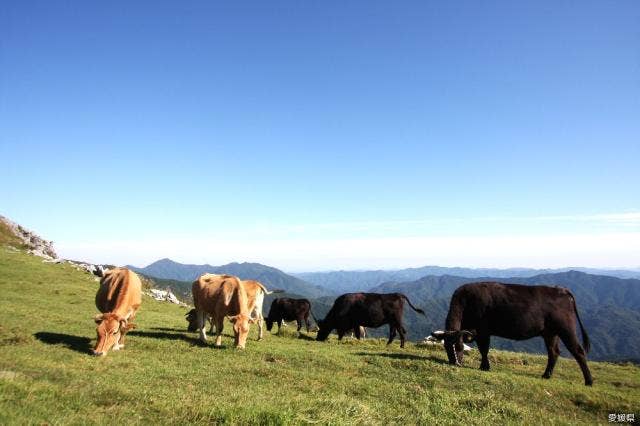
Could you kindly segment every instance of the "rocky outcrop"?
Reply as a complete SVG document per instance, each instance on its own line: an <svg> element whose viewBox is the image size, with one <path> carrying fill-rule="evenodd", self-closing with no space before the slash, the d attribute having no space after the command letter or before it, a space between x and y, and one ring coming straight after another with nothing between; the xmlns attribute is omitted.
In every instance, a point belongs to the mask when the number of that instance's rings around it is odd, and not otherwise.
<svg viewBox="0 0 640 426"><path fill-rule="evenodd" d="M45 240L33 232L10 220L5 217L0 215L0 220L22 243L26 248L29 253L50 260L57 259L58 257L53 247L53 242Z"/></svg>

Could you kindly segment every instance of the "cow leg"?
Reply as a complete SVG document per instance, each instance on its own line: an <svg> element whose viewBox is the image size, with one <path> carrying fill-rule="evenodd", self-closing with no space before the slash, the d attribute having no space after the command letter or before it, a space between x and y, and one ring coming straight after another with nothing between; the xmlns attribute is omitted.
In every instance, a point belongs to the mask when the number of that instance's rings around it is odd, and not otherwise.
<svg viewBox="0 0 640 426"><path fill-rule="evenodd" d="M114 345L113 350L119 350L124 348L125 344L125 338L128 331L128 328L125 327L125 329L120 331L120 334L118 342ZM128 323L132 325L135 318L136 313L134 312L128 319Z"/></svg>
<svg viewBox="0 0 640 426"><path fill-rule="evenodd" d="M198 328L200 335L200 339L203 343L207 343L206 328L205 330L206 313L202 311L198 310L196 311Z"/></svg>
<svg viewBox="0 0 640 426"><path fill-rule="evenodd" d="M551 378L558 357L560 352L559 343L559 337L556 335L545 335L544 338L545 343L548 353L548 362L544 374L541 376L546 379Z"/></svg>
<svg viewBox="0 0 640 426"><path fill-rule="evenodd" d="M484 371L490 371L490 365L488 357L488 353L490 345L490 336L488 335L486 336L478 336L476 339L477 346L479 351L481 355L481 360L480 369Z"/></svg>
<svg viewBox="0 0 640 426"><path fill-rule="evenodd" d="M258 325L258 341L262 340L263 338L263 322L264 320L262 314L258 313L257 319Z"/></svg>
<svg viewBox="0 0 640 426"><path fill-rule="evenodd" d="M210 327L210 331L208 332L213 335L215 331L214 322L212 317L209 317Z"/></svg>
<svg viewBox="0 0 640 426"><path fill-rule="evenodd" d="M390 324L389 327L389 338L387 344L387 345L391 344L394 339L396 335L396 329L395 325Z"/></svg>
<svg viewBox="0 0 640 426"><path fill-rule="evenodd" d="M575 331L572 332L564 332L560 334L560 338L569 351L574 357L579 365L582 371L585 381L585 385L590 386L594 383L589 369L586 360L586 356L585 352L583 348L580 344L577 338Z"/></svg>
<svg viewBox="0 0 640 426"><path fill-rule="evenodd" d="M302 319L299 318L296 320L297 324L297 331L299 335L301 334L300 331L303 325L303 323Z"/></svg>
<svg viewBox="0 0 640 426"><path fill-rule="evenodd" d="M222 334L224 322L224 315L220 318L215 320L216 330L216 337L215 346L221 346L222 338Z"/></svg>
<svg viewBox="0 0 640 426"><path fill-rule="evenodd" d="M341 329L337 329L339 330L336 330L338 335L339 340L343 340L341 339L343 338L345 334L345 330Z"/></svg>
<svg viewBox="0 0 640 426"><path fill-rule="evenodd" d="M356 338L359 340L361 339L360 327L358 326L354 328L354 333Z"/></svg>
<svg viewBox="0 0 640 426"><path fill-rule="evenodd" d="M404 348L404 346L406 338L406 329L401 325L399 325L399 327L397 329L399 333L400 337L401 344L400 345L401 348Z"/></svg>

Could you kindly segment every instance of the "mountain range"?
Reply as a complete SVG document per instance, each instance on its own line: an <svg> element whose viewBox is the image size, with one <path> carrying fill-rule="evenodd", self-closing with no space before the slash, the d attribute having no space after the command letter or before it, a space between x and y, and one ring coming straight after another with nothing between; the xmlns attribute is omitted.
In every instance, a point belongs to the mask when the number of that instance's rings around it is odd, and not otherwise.
<svg viewBox="0 0 640 426"><path fill-rule="evenodd" d="M309 283L301 279L285 273L278 269L257 263L230 263L225 265L217 266L206 264L201 265L189 264L182 264L166 258L157 261L145 267L137 267L129 265L127 267L146 276L157 278L187 282L190 294L191 282L204 273L229 274L236 276L242 279L251 279L258 280L270 289L282 289L289 293L302 295L311 298L315 298L332 295L333 292L320 286Z"/></svg>
<svg viewBox="0 0 640 426"><path fill-rule="evenodd" d="M640 270L599 269L582 267L550 269L516 268L501 269L491 268L474 268L454 267L424 266L424 267L389 270L344 271L310 272L292 274L308 282L338 293L361 291L366 291L385 282L405 282L417 280L426 276L440 276L447 275L470 278L485 277L491 277L503 279L517 277L517 278L532 277L537 275L567 272L572 270L596 275L604 275L622 278L640 278Z"/></svg>

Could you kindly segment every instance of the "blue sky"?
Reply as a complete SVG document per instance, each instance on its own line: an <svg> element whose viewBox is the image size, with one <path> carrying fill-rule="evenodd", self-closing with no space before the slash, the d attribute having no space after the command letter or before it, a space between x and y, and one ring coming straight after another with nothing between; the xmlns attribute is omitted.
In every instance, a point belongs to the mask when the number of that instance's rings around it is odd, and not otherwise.
<svg viewBox="0 0 640 426"><path fill-rule="evenodd" d="M640 4L636 2L411 2L150 2L94 4L23 1L3 4L0 20L0 213L54 240L62 255L102 262L145 264L165 255L186 262L260 261L289 270L385 268L431 264L470 266L640 266Z"/></svg>

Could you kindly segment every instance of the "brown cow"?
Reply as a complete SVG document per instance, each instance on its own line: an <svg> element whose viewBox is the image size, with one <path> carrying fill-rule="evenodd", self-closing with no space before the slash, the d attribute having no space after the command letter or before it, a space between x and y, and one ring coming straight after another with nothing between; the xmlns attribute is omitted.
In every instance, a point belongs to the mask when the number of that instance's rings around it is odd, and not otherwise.
<svg viewBox="0 0 640 426"><path fill-rule="evenodd" d="M203 343L207 342L205 323L207 316L211 316L216 329L217 335L215 345L220 347L224 320L227 315L233 324L235 343L235 347L244 348L249 330L249 324L255 322L250 317L250 312L248 308L248 297L243 283L236 277L229 275L204 274L192 283L192 293L197 316L197 328L200 334L200 338Z"/></svg>
<svg viewBox="0 0 640 426"><path fill-rule="evenodd" d="M242 281L244 285L248 301L248 308L251 318L258 323L258 340L262 340L263 336L263 321L264 319L262 311L263 308L264 296L274 293L282 292L284 290L276 290L270 291L266 289L266 287L259 282L254 280L246 280ZM185 315L189 324L187 328L190 331L198 331L198 326L197 313L196 309L192 309ZM210 333L214 333L214 327L212 322L211 326Z"/></svg>
<svg viewBox="0 0 640 426"><path fill-rule="evenodd" d="M124 348L125 334L136 326L132 322L141 303L141 283L139 277L133 272L125 268L115 268L104 273L95 299L96 306L101 313L94 318L96 324L97 342L92 354L99 356L105 356L110 349L117 350Z"/></svg>

